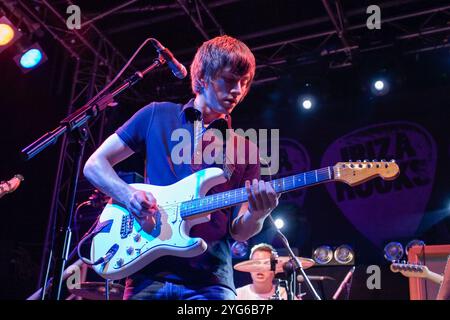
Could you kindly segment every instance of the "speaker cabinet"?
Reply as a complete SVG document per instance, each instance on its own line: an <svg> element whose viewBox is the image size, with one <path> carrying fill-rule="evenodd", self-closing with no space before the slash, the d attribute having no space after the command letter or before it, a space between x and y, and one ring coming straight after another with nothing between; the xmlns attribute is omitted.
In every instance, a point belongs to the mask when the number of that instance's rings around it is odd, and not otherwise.
<svg viewBox="0 0 450 320"><path fill-rule="evenodd" d="M428 246L416 246L411 248L408 253L408 263L421 264L427 266L430 271L440 274L443 274L447 262L447 258L450 254L450 245L432 245ZM426 279L420 278L409 278L410 300L435 300L439 290L439 285Z"/></svg>

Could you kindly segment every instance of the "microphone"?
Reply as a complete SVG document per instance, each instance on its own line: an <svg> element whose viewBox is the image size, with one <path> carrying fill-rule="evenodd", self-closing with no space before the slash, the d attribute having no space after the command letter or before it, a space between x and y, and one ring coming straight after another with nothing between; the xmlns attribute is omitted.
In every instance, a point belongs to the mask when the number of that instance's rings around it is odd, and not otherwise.
<svg viewBox="0 0 450 320"><path fill-rule="evenodd" d="M344 279L337 290L336 291L332 298L334 300L336 300L339 296L341 292L348 283L352 276L355 270L355 267L352 267L350 271L349 271Z"/></svg>
<svg viewBox="0 0 450 320"><path fill-rule="evenodd" d="M89 205L95 208L102 208L106 205L109 200L109 197L100 192L99 190L95 189L93 193L89 197Z"/></svg>
<svg viewBox="0 0 450 320"><path fill-rule="evenodd" d="M178 62L169 49L165 48L159 41L155 39L151 39L151 42L156 49L159 54L164 58L172 72L177 78L182 79L186 77L187 75L187 71L185 67L185 66Z"/></svg>
<svg viewBox="0 0 450 320"><path fill-rule="evenodd" d="M318 276L310 275L312 276L308 276L308 279L312 281L319 281L332 280L334 281L335 279L331 277L327 276ZM305 280L303 276L302 275L298 275L297 277L297 281L300 282L304 282Z"/></svg>

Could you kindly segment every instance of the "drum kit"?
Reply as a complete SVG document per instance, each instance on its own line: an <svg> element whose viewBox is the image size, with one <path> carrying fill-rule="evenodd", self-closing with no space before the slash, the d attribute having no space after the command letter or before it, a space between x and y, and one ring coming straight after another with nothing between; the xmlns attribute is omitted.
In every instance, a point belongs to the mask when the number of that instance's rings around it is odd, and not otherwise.
<svg viewBox="0 0 450 320"><path fill-rule="evenodd" d="M108 292L106 291L106 282L83 282L78 286L69 290L73 298L78 298L89 300L122 300L124 293L124 286L117 283L109 282ZM281 256L274 259L257 259L249 260L238 263L234 266L235 270L243 272L259 272L274 271L276 274L286 272L286 268L292 258L285 256ZM301 257L297 257L302 264L302 268L307 269L313 267L315 264L314 260ZM313 281L334 280L333 278L321 276L309 276L309 279ZM302 277L298 276L296 281L303 282ZM280 284L280 280L275 283Z"/></svg>
<svg viewBox="0 0 450 320"><path fill-rule="evenodd" d="M275 293L269 300L282 300L279 288L282 282L288 293L288 296L300 296L300 293L295 293L297 287L296 284L305 281L304 277L301 275L297 276L293 269L292 258L287 256L278 256L273 258L263 259L256 259L248 260L238 263L234 267L235 270L243 272L262 272L273 271L277 274L284 273L291 280L285 281L287 280L282 281L277 275L274 280L275 289ZM308 258L298 257L296 258L301 264L303 269L308 269L314 266L315 264L314 260ZM310 281L336 280L334 278L327 276L311 276L307 276ZM292 295L289 294L291 290Z"/></svg>
<svg viewBox="0 0 450 320"><path fill-rule="evenodd" d="M243 272L256 272L275 271L275 273L280 273L284 272L286 265L292 258L285 256L279 256L281 257L276 257L274 262L275 262L273 267L272 263L272 259L257 259L244 261L237 264L234 267L235 270ZM302 264L303 269L307 269L311 267L315 264L314 260L306 258L298 257L298 258Z"/></svg>

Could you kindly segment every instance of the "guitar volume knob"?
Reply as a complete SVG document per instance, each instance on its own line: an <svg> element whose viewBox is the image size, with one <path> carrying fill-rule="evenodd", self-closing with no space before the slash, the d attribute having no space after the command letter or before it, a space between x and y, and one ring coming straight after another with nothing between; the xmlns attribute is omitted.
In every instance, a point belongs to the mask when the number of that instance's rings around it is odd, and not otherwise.
<svg viewBox="0 0 450 320"><path fill-rule="evenodd" d="M124 259L123 258L119 258L116 262L116 266L119 267L121 267L123 265L124 261Z"/></svg>
<svg viewBox="0 0 450 320"><path fill-rule="evenodd" d="M136 234L133 238L135 242L139 242L141 240L141 236L138 232L138 234Z"/></svg>

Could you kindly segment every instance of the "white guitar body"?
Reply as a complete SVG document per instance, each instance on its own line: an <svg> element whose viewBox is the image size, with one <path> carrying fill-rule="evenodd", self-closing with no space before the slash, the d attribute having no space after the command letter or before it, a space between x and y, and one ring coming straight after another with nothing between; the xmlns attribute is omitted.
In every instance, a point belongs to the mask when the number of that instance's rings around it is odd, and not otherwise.
<svg viewBox="0 0 450 320"><path fill-rule="evenodd" d="M131 184L134 188L152 193L156 200L159 211L156 215L157 221L155 228L151 233L146 233L124 206L111 202L107 204L100 216L99 223L110 221L109 231L98 233L93 239L91 247L91 260L96 261L107 253L115 243L118 247L111 259L106 263L93 266L94 270L104 278L115 280L129 276L147 265L161 256L169 255L181 257L193 257L201 254L207 249L207 244L200 238L193 238L189 237L190 230L194 225L206 222L210 220L209 214L193 219L183 220L180 215L179 205L183 202L202 197L213 187L226 181L221 168L208 168L197 172L169 186L155 186L147 184Z"/></svg>
<svg viewBox="0 0 450 320"><path fill-rule="evenodd" d="M126 277L141 269L160 257L169 255L187 258L199 255L205 251L207 247L206 243L200 238L193 238L189 236L190 230L193 226L210 220L209 214L219 209L233 206L248 201L247 192L244 187L205 196L212 187L226 182L223 170L219 168L208 168L199 171L169 186L156 186L145 184L132 184L134 188L153 193L158 206L158 212L140 225L135 218L123 205L110 201L101 214L98 222L91 234L93 238L91 246L91 260L96 264L92 267L99 275L105 278L115 280ZM327 167L270 181L271 185L278 194L291 191L311 185L332 181L341 181L353 186L364 182L374 177L381 177L385 180L394 180L399 174L399 166L394 162L360 162L354 163L340 162L332 167Z"/></svg>

